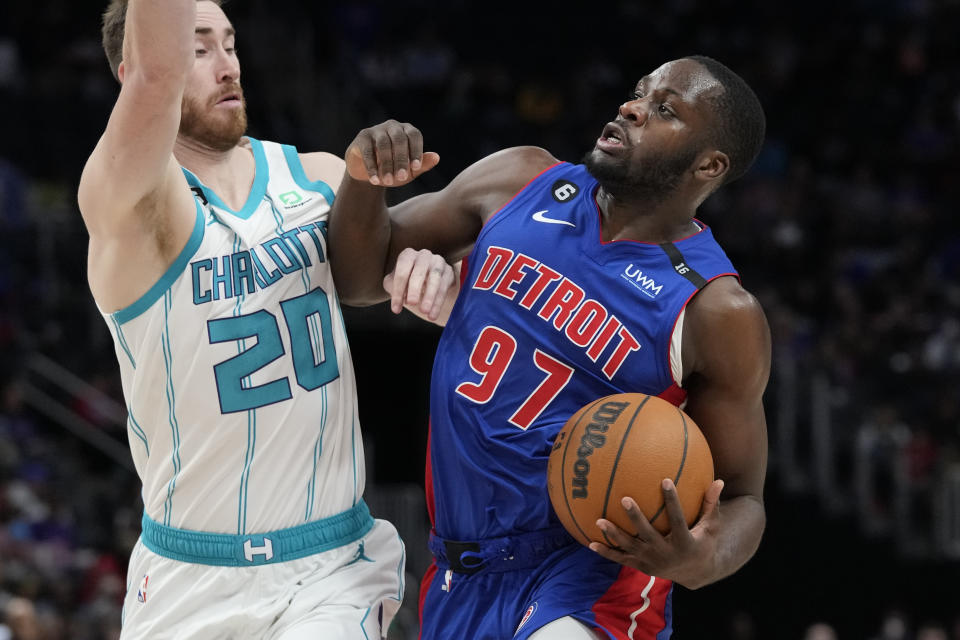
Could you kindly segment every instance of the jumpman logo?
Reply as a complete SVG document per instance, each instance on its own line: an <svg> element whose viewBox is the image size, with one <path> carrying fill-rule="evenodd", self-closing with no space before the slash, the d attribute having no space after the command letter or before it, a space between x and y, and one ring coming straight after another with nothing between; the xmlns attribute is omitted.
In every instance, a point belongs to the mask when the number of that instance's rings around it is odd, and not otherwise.
<svg viewBox="0 0 960 640"><path fill-rule="evenodd" d="M374 560L370 558L365 555L364 547L364 543L365 542L361 541L354 557L348 564L348 566L357 562L361 560L369 562L374 562Z"/></svg>

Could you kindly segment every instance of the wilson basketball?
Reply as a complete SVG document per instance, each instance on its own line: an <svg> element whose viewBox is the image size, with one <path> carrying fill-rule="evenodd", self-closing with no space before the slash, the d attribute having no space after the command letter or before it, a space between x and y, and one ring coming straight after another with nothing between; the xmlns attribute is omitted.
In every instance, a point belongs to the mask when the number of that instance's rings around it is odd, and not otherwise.
<svg viewBox="0 0 960 640"><path fill-rule="evenodd" d="M548 490L553 507L563 525L577 540L586 545L592 540L610 544L596 524L597 518L605 518L631 534L637 533L621 504L621 499L626 496L633 498L655 529L666 534L670 528L661 486L665 477L674 480L688 527L699 517L704 493L714 479L713 460L705 437L692 419L677 407L662 399L638 393L625 393L601 398L585 406L570 418L556 438L548 463Z"/></svg>

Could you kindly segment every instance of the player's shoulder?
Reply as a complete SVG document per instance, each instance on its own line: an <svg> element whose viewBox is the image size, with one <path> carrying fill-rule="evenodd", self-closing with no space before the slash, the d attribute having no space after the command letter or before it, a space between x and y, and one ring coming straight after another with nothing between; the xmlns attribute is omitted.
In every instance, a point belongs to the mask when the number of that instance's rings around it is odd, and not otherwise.
<svg viewBox="0 0 960 640"><path fill-rule="evenodd" d="M753 294L743 287L739 279L734 276L725 275L714 279L705 285L694 297L688 305L688 312L696 315L715 318L719 316L746 316L763 315L763 311L759 301Z"/></svg>
<svg viewBox="0 0 960 640"><path fill-rule="evenodd" d="M474 212L484 219L499 209L545 169L558 162L550 153L540 147L512 147L495 152L477 161L458 174L441 192L442 196L448 204L461 210Z"/></svg>
<svg viewBox="0 0 960 640"><path fill-rule="evenodd" d="M531 146L523 146L504 149L491 154L472 164L454 179L452 184L455 188L467 192L508 194L512 196L543 171L559 162L554 156L544 149Z"/></svg>
<svg viewBox="0 0 960 640"><path fill-rule="evenodd" d="M471 168L482 168L488 171L495 171L510 175L529 176L536 175L545 169L558 163L560 161L548 151L542 148L534 146L518 146L504 149L491 154L474 164Z"/></svg>
<svg viewBox="0 0 960 640"><path fill-rule="evenodd" d="M697 350L714 352L722 356L730 350L736 351L755 348L768 352L770 337L769 325L759 300L741 285L740 281L735 276L722 276L713 280L697 293L687 306L684 324L684 342L688 338L699 345Z"/></svg>
<svg viewBox="0 0 960 640"><path fill-rule="evenodd" d="M722 276L708 283L688 304L684 320L683 347L684 372L697 372L716 379L734 379L744 382L748 376L762 388L768 374L771 355L771 337L768 322L758 299L743 287L735 276Z"/></svg>
<svg viewBox="0 0 960 640"><path fill-rule="evenodd" d="M321 181L327 184L336 192L342 180L345 168L345 161L340 157L329 152L317 151L315 152L302 152L298 153L306 178L311 181Z"/></svg>

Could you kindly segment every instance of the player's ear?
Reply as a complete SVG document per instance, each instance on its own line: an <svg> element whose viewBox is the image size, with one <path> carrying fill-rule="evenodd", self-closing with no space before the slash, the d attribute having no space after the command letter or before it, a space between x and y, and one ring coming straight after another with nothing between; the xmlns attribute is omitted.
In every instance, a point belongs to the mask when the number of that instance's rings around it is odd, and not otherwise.
<svg viewBox="0 0 960 640"><path fill-rule="evenodd" d="M123 61L121 61L118 66L117 71L117 78L122 85L125 72L125 65Z"/></svg>
<svg viewBox="0 0 960 640"><path fill-rule="evenodd" d="M729 169L730 163L729 157L723 152L715 149L711 149L704 152L698 159L696 174L704 180L713 180L722 179Z"/></svg>

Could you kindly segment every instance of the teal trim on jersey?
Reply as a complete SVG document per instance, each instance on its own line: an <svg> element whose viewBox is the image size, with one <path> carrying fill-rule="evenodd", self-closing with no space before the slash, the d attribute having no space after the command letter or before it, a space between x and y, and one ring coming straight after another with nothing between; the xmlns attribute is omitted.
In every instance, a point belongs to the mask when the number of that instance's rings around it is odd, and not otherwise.
<svg viewBox="0 0 960 640"><path fill-rule="evenodd" d="M303 168L299 155L295 147L288 145L281 145L290 172L296 183L302 188L320 193L326 200L331 207L334 203L335 195L332 189L324 181L313 181L308 179Z"/></svg>
<svg viewBox="0 0 960 640"><path fill-rule="evenodd" d="M161 556L183 562L214 566L254 566L290 561L331 550L352 543L367 534L375 524L366 504L362 501L349 510L327 518L294 527L257 534L237 535L221 534L179 529L158 523L143 514L141 542L151 551Z"/></svg>
<svg viewBox="0 0 960 640"><path fill-rule="evenodd" d="M168 420L171 430L173 444L171 458L174 469L174 473L167 485L167 494L164 504L164 524L170 524L172 513L172 501L175 490L175 485L181 469L179 425L176 416L176 401L172 378L172 355L173 351L170 343L169 330L169 311L172 305L172 300L168 290L164 294L164 328L161 340L166 372L166 394L168 406Z"/></svg>
<svg viewBox="0 0 960 640"><path fill-rule="evenodd" d="M356 435L356 415L354 412L351 424L351 439L352 451L353 473L353 488L354 492L353 499L356 503L357 499L357 494L356 490L357 486L357 468Z"/></svg>
<svg viewBox="0 0 960 640"><path fill-rule="evenodd" d="M365 622L371 611L372 607L369 606L360 622L360 627L365 639L369 640L369 637L364 626ZM382 634L382 628L381 631Z"/></svg>
<svg viewBox="0 0 960 640"><path fill-rule="evenodd" d="M265 196L267 184L269 180L269 168L263 148L262 142L252 137L248 137L255 160L255 177L248 197L244 205L239 211L235 211L225 204L219 196L211 189L202 183L197 176L185 168L181 167L189 185L194 188L200 188L209 203L243 220L249 219Z"/></svg>
<svg viewBox="0 0 960 640"><path fill-rule="evenodd" d="M316 443L314 448L313 467L310 480L308 484L308 493L305 520L309 520L312 516L315 502L315 495L317 480L317 471L319 467L319 463L323 450L323 437L327 423L328 409L328 403L327 388L325 384L322 388L322 400L320 421L321 423Z"/></svg>
<svg viewBox="0 0 960 640"><path fill-rule="evenodd" d="M125 338L122 329L115 316L111 314L110 319L113 324L116 331L118 342L130 361L132 367L136 370L136 364Z"/></svg>
<svg viewBox="0 0 960 640"><path fill-rule="evenodd" d="M247 436L248 441L243 472L242 471L239 501L240 499L238 518L238 534L244 534L246 530L247 511L249 490L249 477L255 451L256 439L256 409L247 410L248 417Z"/></svg>
<svg viewBox="0 0 960 640"><path fill-rule="evenodd" d="M203 210L199 201L195 199L197 214L194 229L183 250L163 275L147 292L131 305L112 314L117 323L123 324L137 317L148 309L167 291L186 268L190 260L199 248L204 236L205 228Z"/></svg>
<svg viewBox="0 0 960 640"><path fill-rule="evenodd" d="M128 423L132 432L143 442L148 458L150 454L149 447L145 433L136 420L131 409L128 405Z"/></svg>

